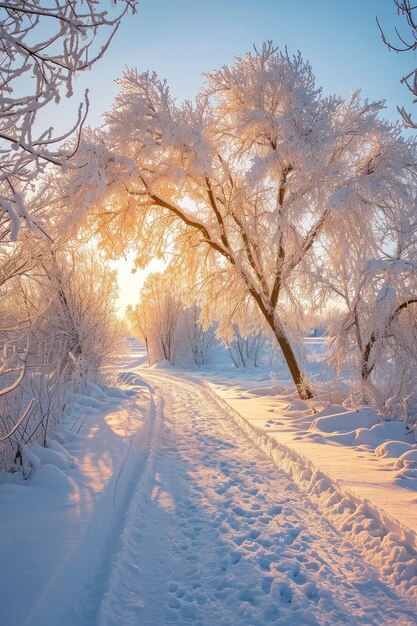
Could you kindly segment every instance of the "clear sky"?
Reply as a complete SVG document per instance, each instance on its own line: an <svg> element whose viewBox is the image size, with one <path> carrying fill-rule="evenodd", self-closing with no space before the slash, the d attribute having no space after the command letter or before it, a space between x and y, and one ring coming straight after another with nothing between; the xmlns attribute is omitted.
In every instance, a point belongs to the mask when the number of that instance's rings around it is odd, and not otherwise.
<svg viewBox="0 0 417 626"><path fill-rule="evenodd" d="M128 17L122 26L105 58L92 71L78 78L78 91L88 87L91 95L90 126L101 124L100 115L110 107L117 90L114 79L122 75L125 66L137 67L139 71L156 70L161 78L167 78L173 96L180 100L193 97L203 80L202 73L232 62L234 55L242 55L256 44L269 40L281 47L287 46L290 54L300 50L304 58L310 61L317 78L317 84L322 86L325 93L347 96L352 89L361 88L364 97L375 100L386 99L386 116L393 121L399 118L396 105L405 105L410 110L417 109L405 87L400 84L401 77L413 68L417 61L415 53L397 54L389 51L382 43L375 19L377 15L387 35L395 40L394 27L403 25L404 21L398 18L393 0L140 0L137 15ZM121 306L136 300L143 274L129 275L130 265L121 264ZM405 25L402 32L408 33Z"/></svg>

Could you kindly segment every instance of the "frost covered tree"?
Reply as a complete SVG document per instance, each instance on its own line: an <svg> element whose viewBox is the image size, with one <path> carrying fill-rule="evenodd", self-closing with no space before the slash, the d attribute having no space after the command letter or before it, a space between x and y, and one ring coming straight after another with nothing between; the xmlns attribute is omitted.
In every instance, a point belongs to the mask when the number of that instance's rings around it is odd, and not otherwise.
<svg viewBox="0 0 417 626"><path fill-rule="evenodd" d="M127 315L133 332L145 341L149 363L153 364L163 359L168 361L172 364L189 365L200 367L208 364L219 345L213 324L205 329L200 322L200 310L196 303L186 297L178 276L172 275L169 270L164 273L154 273L149 275L141 291L138 304L128 306Z"/></svg>
<svg viewBox="0 0 417 626"><path fill-rule="evenodd" d="M52 105L58 103L63 96L72 97L74 77L80 72L88 69L103 56L128 9L135 9L136 0L117 0L106 10L103 3L96 0L10 0L0 3L0 31L1 47L0 94L0 237L10 236L11 240L16 240L22 220L29 229L36 227L36 207L29 208L29 200L33 194L39 175L49 165L62 166L68 163L77 147L80 132L88 111L88 93L68 129L61 134L55 133L46 120ZM79 136L72 148L62 148L62 142L75 135Z"/></svg>
<svg viewBox="0 0 417 626"><path fill-rule="evenodd" d="M134 307L130 307L129 316L135 330L145 340L149 363L153 364L164 359L174 365L178 341L178 327L180 319L184 312L180 293L173 288L167 275L152 272L147 278L141 291L139 303Z"/></svg>
<svg viewBox="0 0 417 626"><path fill-rule="evenodd" d="M367 240L347 243L339 249L339 255L333 254L329 264L321 270L319 289L324 300L330 297L338 306L342 316L332 324L334 335L333 358L337 365L342 366L349 362L361 383L366 397L373 402L380 411L404 416L413 403L417 406L415 383L417 371L417 222L414 202L411 195L398 196L392 206L381 207L375 229L369 231Z"/></svg>
<svg viewBox="0 0 417 626"><path fill-rule="evenodd" d="M325 97L316 85L311 66L299 54L292 56L267 43L233 63L207 75L205 84L193 103L177 104L171 96L167 84L153 73L128 70L120 81L121 91L106 118L106 126L86 137L77 156L82 167L57 191L73 202L72 220L89 224L114 256L122 253L127 246L136 247L138 267L167 252L175 255L184 277L198 286L203 320L220 318L219 334L230 340L233 321L243 325L248 309L253 308L277 341L302 399L313 397L287 332L285 320L303 307L303 298L312 281L312 270L325 263L323 246L329 239L346 241L345 228L352 228L351 238L365 239L381 203L390 203L403 191L415 162L411 144L401 139L399 129L380 119L383 102L362 102L357 91L346 101L336 97Z"/></svg>
<svg viewBox="0 0 417 626"><path fill-rule="evenodd" d="M46 220L44 196L36 194L42 173L53 166L66 167L77 148L81 131L88 112L88 93L64 133L55 133L48 118L63 97L72 98L74 77L82 71L90 69L105 53L124 16L130 8L134 11L136 0L118 0L107 7L96 0L44 0L12 0L0 3L0 36L1 42L0 91L0 307L2 318L0 325L0 347L8 346L0 365L0 418L11 420L11 431L0 422L1 435L10 444L10 437L19 442L22 435L16 425L22 422L25 430L29 419L38 419L40 411L52 412L52 389L57 387L53 367L36 377L27 375L26 360L20 361L25 337L44 334L45 320L35 315L33 307L28 306L27 283L44 280L45 276L38 263L44 254L38 244L22 234L17 242L22 224L30 231L44 231L43 225ZM43 345L43 361L53 342L50 337ZM63 145L74 136L76 141L70 147ZM11 382L13 369L20 374ZM36 410L29 410L36 396Z"/></svg>

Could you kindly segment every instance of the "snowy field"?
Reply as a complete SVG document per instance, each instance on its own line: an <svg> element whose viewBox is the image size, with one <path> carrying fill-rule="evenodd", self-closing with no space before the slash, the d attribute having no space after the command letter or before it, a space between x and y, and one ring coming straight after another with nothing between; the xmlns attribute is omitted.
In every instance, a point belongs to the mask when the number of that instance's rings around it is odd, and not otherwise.
<svg viewBox="0 0 417 626"><path fill-rule="evenodd" d="M5 476L0 486L1 544L1 624L71 625L134 624L157 626L173 623L210 625L315 624L416 624L417 572L412 516L408 529L380 508L360 498L360 489L354 494L348 481L336 481L347 466L345 452L351 455L351 469L373 457L386 477L392 474L385 455L373 454L372 417L368 412L367 430L363 430L364 414L325 410L315 416L258 369L239 381L238 374L226 384L225 369L202 376L165 367L144 368L143 346L134 342L131 356L121 363L120 390L89 388L89 395L79 396L63 431L47 449L34 448L36 470L26 484ZM332 451L333 468L325 467L326 453L313 459L319 449ZM392 499L401 491L414 494L393 481ZM355 439L367 431L367 449ZM331 435L334 431L355 433L348 437ZM347 421L356 428L347 430Z"/></svg>

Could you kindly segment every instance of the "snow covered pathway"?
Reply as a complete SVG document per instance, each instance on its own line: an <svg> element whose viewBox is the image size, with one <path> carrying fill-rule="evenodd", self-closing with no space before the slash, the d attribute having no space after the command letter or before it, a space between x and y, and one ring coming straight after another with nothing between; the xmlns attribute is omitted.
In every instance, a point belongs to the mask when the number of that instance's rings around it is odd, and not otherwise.
<svg viewBox="0 0 417 626"><path fill-rule="evenodd" d="M162 372L140 370L157 393L157 412L148 460L132 498L121 539L112 557L96 613L87 611L71 616L79 624L162 626L169 623L210 625L319 624L417 624L414 608L380 581L376 571L364 563L358 551L346 544L326 519L275 465L245 435L202 387Z"/></svg>

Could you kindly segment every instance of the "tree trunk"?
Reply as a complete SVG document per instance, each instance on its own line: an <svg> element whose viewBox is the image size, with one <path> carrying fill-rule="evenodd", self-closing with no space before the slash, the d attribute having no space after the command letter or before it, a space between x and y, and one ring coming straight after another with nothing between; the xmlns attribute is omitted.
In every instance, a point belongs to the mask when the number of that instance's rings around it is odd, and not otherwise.
<svg viewBox="0 0 417 626"><path fill-rule="evenodd" d="M304 377L298 364L296 356L288 340L283 332L281 331L274 315L266 306L261 296L254 290L250 290L251 295L252 295L273 332L274 335L280 347L294 383L297 389L300 399L305 400L311 399L314 397L312 392Z"/></svg>
<svg viewBox="0 0 417 626"><path fill-rule="evenodd" d="M308 385L305 378L303 376L292 348L288 340L279 333L276 329L271 326L275 336L283 354L285 360L289 369L293 380L296 386L299 396L303 400L313 399L313 394Z"/></svg>
<svg viewBox="0 0 417 626"><path fill-rule="evenodd" d="M375 362L371 365L369 364L372 348L380 337L374 332L372 332L371 336L362 353L361 362L361 377L363 382L367 381L375 366ZM413 298L400 304L389 317L385 325L387 331L390 329L391 325L400 313L403 310L412 304L417 304L417 300ZM356 322L357 329L359 327L358 322ZM361 350L361 347L359 341L358 343Z"/></svg>
<svg viewBox="0 0 417 626"><path fill-rule="evenodd" d="M151 365L149 349L148 340L146 336L144 336L144 338L146 349L147 357L149 365Z"/></svg>
<svg viewBox="0 0 417 626"><path fill-rule="evenodd" d="M369 377L375 365L369 366L369 361L372 348L377 339L375 334L372 333L371 337L366 346L363 352L361 362L361 377L363 382L366 382Z"/></svg>

